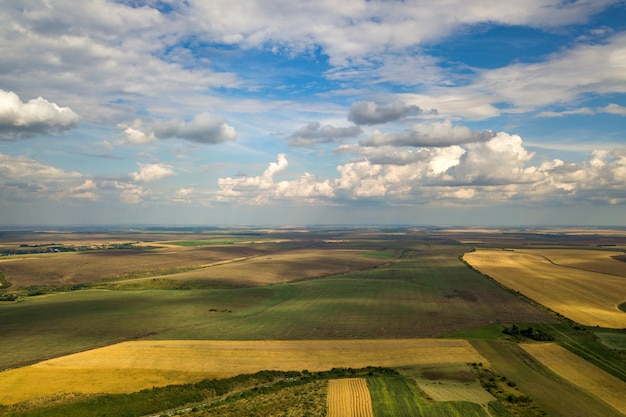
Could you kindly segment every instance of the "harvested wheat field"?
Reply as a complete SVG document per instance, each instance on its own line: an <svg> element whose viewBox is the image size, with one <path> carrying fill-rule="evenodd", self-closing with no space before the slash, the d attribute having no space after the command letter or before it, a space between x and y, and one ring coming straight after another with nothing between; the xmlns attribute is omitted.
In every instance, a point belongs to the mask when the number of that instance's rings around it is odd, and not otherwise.
<svg viewBox="0 0 626 417"><path fill-rule="evenodd" d="M585 249L525 249L521 250L517 249L516 252L525 253L537 256L542 256L548 259L556 265L612 275L620 276L626 278L626 262L616 259L616 257L623 256L623 252L617 251L593 250Z"/></svg>
<svg viewBox="0 0 626 417"><path fill-rule="evenodd" d="M573 353L553 343L533 344L521 344L520 346L535 358L554 372L583 390L600 399L622 413L626 414L626 383L591 364Z"/></svg>
<svg viewBox="0 0 626 417"><path fill-rule="evenodd" d="M11 404L30 399L70 392L88 393L103 392L112 393L133 392L141 389L177 383L193 382L206 378L222 378L266 370L299 370L320 371L338 367L359 368L369 366L399 367L420 364L487 362L468 341L451 339L398 339L394 340L264 341L140 341L126 342L45 361L29 366L0 373L0 386L5 387L0 392L0 404ZM32 386L34 379L39 381L35 390Z"/></svg>
<svg viewBox="0 0 626 417"><path fill-rule="evenodd" d="M626 281L624 277L595 271L605 269L599 266L594 270L556 264L546 257L550 255L550 250L479 250L467 253L463 257L471 266L506 286L571 319L584 325L620 328L626 328L626 314L617 307L626 300ZM564 250L559 250L559 261L563 264L573 264L575 260L565 260ZM608 257L595 260L599 264L604 263L621 262ZM571 258L581 257L580 250L572 251ZM590 255L581 265L589 264Z"/></svg>
<svg viewBox="0 0 626 417"><path fill-rule="evenodd" d="M351 378L349 379L338 379L329 381L327 402L328 400L328 417L374 417L372 402L366 379L362 378Z"/></svg>

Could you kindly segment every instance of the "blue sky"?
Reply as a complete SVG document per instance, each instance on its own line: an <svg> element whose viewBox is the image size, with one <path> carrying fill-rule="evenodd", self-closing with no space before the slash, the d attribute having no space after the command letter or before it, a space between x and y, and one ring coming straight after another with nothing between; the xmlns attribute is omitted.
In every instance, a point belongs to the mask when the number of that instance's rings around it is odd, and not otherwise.
<svg viewBox="0 0 626 417"><path fill-rule="evenodd" d="M0 225L168 224L247 225L341 224L484 225L626 225L626 2L613 0L435 1L254 1L250 0L174 1L15 1L0 3Z"/></svg>

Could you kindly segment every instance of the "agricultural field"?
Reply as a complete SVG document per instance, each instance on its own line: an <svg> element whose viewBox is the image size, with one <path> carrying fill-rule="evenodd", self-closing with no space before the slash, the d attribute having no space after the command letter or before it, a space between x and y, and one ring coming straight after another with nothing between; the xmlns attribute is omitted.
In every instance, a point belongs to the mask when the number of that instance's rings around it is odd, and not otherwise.
<svg viewBox="0 0 626 417"><path fill-rule="evenodd" d="M626 414L626 398L623 393L626 393L626 382L620 380L583 360L578 356L559 346L553 343L543 343L541 344L521 344L520 346L527 352L544 365L569 382L603 401L616 409L622 413Z"/></svg>
<svg viewBox="0 0 626 417"><path fill-rule="evenodd" d="M585 325L613 328L626 328L626 314L617 307L626 301L626 263L613 259L614 253L596 251L568 250L541 249L533 250L479 250L464 255L464 259L475 268L495 279L504 285L565 316L572 320Z"/></svg>
<svg viewBox="0 0 626 417"><path fill-rule="evenodd" d="M374 417L371 398L366 378L346 378L330 380L328 390L328 417Z"/></svg>
<svg viewBox="0 0 626 417"><path fill-rule="evenodd" d="M598 397L589 386L578 385L519 346L529 341L524 334L504 335L512 324L542 332L585 364L593 364L620 381L626 381L625 326L610 325L607 312L593 315L608 321L590 323L506 283L477 267L467 258L477 253L514 253L527 260L525 274L547 275L554 268L566 269L570 282L586 283L590 299L619 304L616 294L623 294L626 236L622 231L514 230L474 229L364 228L210 229L185 229L6 231L0 237L0 319L3 353L0 358L0 392L0 415L93 415L92 407L102 410L105 402L115 411L105 415L147 415L174 409L188 415L271 415L276 409L289 416L329 415L329 386L347 384L342 378L365 380L369 389L374 415L566 416L572 403L584 416L615 416L624 414ZM254 376L246 386L231 387L227 400L200 387L264 371L285 373L271 384ZM158 404L157 398L179 398L143 414L132 414L130 401ZM368 367L386 367L391 373L353 370ZM583 305L571 291L569 304Z"/></svg>
<svg viewBox="0 0 626 417"><path fill-rule="evenodd" d="M467 341L444 339L398 339L393 340L275 341L135 341L122 343L52 359L0 373L0 385L7 388L0 393L0 404L12 404L45 396L59 395L66 392L89 393L125 393L166 384L194 382L208 378L224 378L267 370L289 371L305 369L316 372L334 368L360 368L368 366L393 367L413 366L420 364L439 364L462 363L486 361ZM29 380L36 380L40 382L37 386L23 383ZM84 381L87 376L91 382L85 386Z"/></svg>

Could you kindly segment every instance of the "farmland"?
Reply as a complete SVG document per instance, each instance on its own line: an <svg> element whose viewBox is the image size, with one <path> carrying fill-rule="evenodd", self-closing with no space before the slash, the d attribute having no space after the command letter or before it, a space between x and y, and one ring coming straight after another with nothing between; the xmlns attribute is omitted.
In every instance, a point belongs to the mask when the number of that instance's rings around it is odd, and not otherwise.
<svg viewBox="0 0 626 417"><path fill-rule="evenodd" d="M626 314L617 307L626 299L626 263L613 259L614 254L590 250L579 250L525 249L523 250L479 250L465 255L464 259L477 269L499 281L506 286L520 292L536 301L581 324L614 328L626 328Z"/></svg>
<svg viewBox="0 0 626 417"><path fill-rule="evenodd" d="M608 232L501 230L328 228L308 229L174 229L170 230L0 232L0 249L12 255L0 256L0 269L7 301L0 303L0 327L4 347L0 360L0 385L11 388L0 394L0 404L12 404L10 410L32 410L76 402L76 408L106 393L113 402L127 401L134 392L194 384L267 370L320 372L375 366L391 367L401 373L393 375L361 375L368 383L375 416L419 412L423 415L540 415L540 409L552 416L566 415L569 395L585 399L585 415L622 415L614 407L562 375L554 377L549 363L535 360L517 343L529 341L521 334L506 336L501 331L514 323L542 331L585 363L591 363L620 380L626 380L624 332L608 321L608 312L591 312L593 323L570 313L583 303L569 294L561 309L533 295L529 282L521 289L478 267L467 256L483 253L514 253L526 261L525 276L548 274L550 267L566 269L571 282L590 282L586 289L596 299L618 305L626 262L620 261L626 242L626 233ZM257 385L250 394L219 406L220 415L263 414L261 404L278 404L293 415L322 415L328 386L303 376L295 380L285 379L285 394L305 398L299 383L309 385L318 395L307 397L307 408L291 408L273 392L261 393ZM516 258L507 269L509 277L523 265ZM355 375L349 373L328 375L330 381ZM45 388L33 388L32 380L46 381ZM210 415L218 409L212 406L198 415ZM506 378L491 388L490 378ZM383 408L395 409L394 414L384 414ZM549 399L561 395L563 403Z"/></svg>
<svg viewBox="0 0 626 417"><path fill-rule="evenodd" d="M367 384L367 380L363 378L345 378L341 379L331 380L329 384L328 395L328 417L374 417L371 398Z"/></svg>

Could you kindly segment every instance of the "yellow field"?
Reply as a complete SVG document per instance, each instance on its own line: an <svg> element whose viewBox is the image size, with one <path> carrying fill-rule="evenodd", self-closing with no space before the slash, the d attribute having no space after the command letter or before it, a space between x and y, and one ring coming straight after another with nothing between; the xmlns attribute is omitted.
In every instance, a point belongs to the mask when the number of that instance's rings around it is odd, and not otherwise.
<svg viewBox="0 0 626 417"><path fill-rule="evenodd" d="M613 258L624 253L620 252L604 251L598 250L572 249L523 249L515 252L526 253L537 256L542 256L548 259L555 264L562 266L580 269L594 272L598 272L611 275L621 276L626 278L626 262L620 261Z"/></svg>
<svg viewBox="0 0 626 417"><path fill-rule="evenodd" d="M364 378L352 378L350 379L342 379L330 380L328 390L328 417L374 417L372 402L368 387L367 382Z"/></svg>
<svg viewBox="0 0 626 417"><path fill-rule="evenodd" d="M599 398L622 413L626 414L626 383L607 373L567 350L553 343L544 343L540 344L522 344L521 347L547 367L565 379L581 388L585 391Z"/></svg>
<svg viewBox="0 0 626 417"><path fill-rule="evenodd" d="M197 381L204 378L222 378L265 370L302 370L317 371L328 370L334 367L353 367L380 366L393 367L432 364L487 362L466 340L442 339L398 339L394 340L268 341L140 341L126 342L45 361L37 364L0 373L0 404L12 404L22 401L68 392L89 393L103 392L112 393L133 392L141 389L177 383Z"/></svg>
<svg viewBox="0 0 626 417"><path fill-rule="evenodd" d="M553 254L550 250L479 250L464 254L464 259L476 269L514 290L518 291L541 304L581 324L614 328L626 328L626 314L618 309L618 305L626 301L626 279L622 276L596 271L620 271L620 261L601 256L597 253L588 254L582 250L573 250L568 257L566 250L559 250ZM551 263L550 256L555 256L555 261Z"/></svg>

